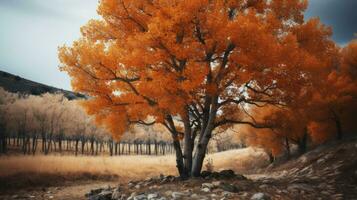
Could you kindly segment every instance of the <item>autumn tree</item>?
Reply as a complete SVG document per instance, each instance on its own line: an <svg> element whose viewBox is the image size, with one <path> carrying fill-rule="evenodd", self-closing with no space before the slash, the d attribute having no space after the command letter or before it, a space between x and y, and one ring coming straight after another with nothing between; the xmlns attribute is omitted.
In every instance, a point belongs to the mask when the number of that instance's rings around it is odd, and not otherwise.
<svg viewBox="0 0 357 200"><path fill-rule="evenodd" d="M340 55L341 55L339 65L330 72L327 77L325 83L315 95L313 101L316 106L316 117L309 126L313 138L316 142L321 143L334 136L336 139L341 140L346 135L350 135L357 132L357 126L355 122L357 115L357 106L356 102L357 96L357 40L353 40L341 50Z"/></svg>
<svg viewBox="0 0 357 200"><path fill-rule="evenodd" d="M75 90L91 96L84 104L88 113L95 116L96 122L105 126L117 139L131 126L135 124L151 125L155 123L161 124L169 130L175 147L177 168L181 177L199 176L209 141L217 128L243 124L258 128L264 128L266 124L258 124L246 117L244 110L247 106L260 107L272 104L276 105L288 103L291 99L289 91L298 91L301 82L313 78L313 74L330 64L330 52L335 46L330 40L331 31L316 19L305 22L303 13L307 6L307 0L226 0L193 0L189 1L163 0L101 0L98 9L101 19L91 21L81 28L82 37L70 47L63 46L59 50L59 57L62 64L61 69L67 72L72 78L72 85Z"/></svg>

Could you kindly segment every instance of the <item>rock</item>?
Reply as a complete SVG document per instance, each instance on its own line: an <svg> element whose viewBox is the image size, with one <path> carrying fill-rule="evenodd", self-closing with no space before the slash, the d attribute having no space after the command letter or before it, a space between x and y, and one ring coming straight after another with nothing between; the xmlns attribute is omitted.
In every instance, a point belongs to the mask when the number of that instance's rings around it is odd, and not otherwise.
<svg viewBox="0 0 357 200"><path fill-rule="evenodd" d="M160 182L160 183L164 183L173 182L175 179L175 177L170 175L167 176L162 178Z"/></svg>
<svg viewBox="0 0 357 200"><path fill-rule="evenodd" d="M212 172L208 171L202 171L201 173L201 177L205 178L211 176L212 174Z"/></svg>
<svg viewBox="0 0 357 200"><path fill-rule="evenodd" d="M244 176L240 174L236 174L235 177L236 179L241 180L246 180L248 179Z"/></svg>
<svg viewBox="0 0 357 200"><path fill-rule="evenodd" d="M217 195L213 193L214 194L209 195L212 197L210 198L216 198L217 196Z"/></svg>
<svg viewBox="0 0 357 200"><path fill-rule="evenodd" d="M262 184L264 185L260 185L259 188L261 189L265 189L269 187L267 184Z"/></svg>
<svg viewBox="0 0 357 200"><path fill-rule="evenodd" d="M227 183L224 183L220 185L220 188L224 190L225 191L226 191L230 192L235 193L239 192L239 189L235 186L231 184Z"/></svg>
<svg viewBox="0 0 357 200"><path fill-rule="evenodd" d="M122 198L122 195L120 191L121 191L120 188L117 188L113 191L111 199L112 198L114 200L118 200Z"/></svg>
<svg viewBox="0 0 357 200"><path fill-rule="evenodd" d="M224 191L222 194L222 196L227 198L232 196L234 194L230 192Z"/></svg>
<svg viewBox="0 0 357 200"><path fill-rule="evenodd" d="M206 188L202 188L201 191L206 192L206 193L211 192L210 188L204 187Z"/></svg>
<svg viewBox="0 0 357 200"><path fill-rule="evenodd" d="M288 186L287 190L291 191L296 190L301 190L310 191L314 191L314 190L310 185L304 184L292 184Z"/></svg>
<svg viewBox="0 0 357 200"><path fill-rule="evenodd" d="M132 188L136 185L132 182L129 182L128 185L129 188Z"/></svg>
<svg viewBox="0 0 357 200"><path fill-rule="evenodd" d="M255 193L251 198L251 200L270 200L270 197L267 195L263 193Z"/></svg>
<svg viewBox="0 0 357 200"><path fill-rule="evenodd" d="M203 183L202 185L202 189L203 188L213 189L215 186L211 183Z"/></svg>
<svg viewBox="0 0 357 200"><path fill-rule="evenodd" d="M248 195L248 193L247 192L243 192L243 193L239 195L242 197L247 197Z"/></svg>
<svg viewBox="0 0 357 200"><path fill-rule="evenodd" d="M128 198L127 200L133 200L136 195L137 197L137 193L135 192L131 193L131 194Z"/></svg>
<svg viewBox="0 0 357 200"><path fill-rule="evenodd" d="M138 184L136 186L135 184L135 189L140 189L142 187L140 186L142 185Z"/></svg>
<svg viewBox="0 0 357 200"><path fill-rule="evenodd" d="M147 200L147 198L145 194L139 194L141 195L134 196L134 198L132 199L137 200Z"/></svg>
<svg viewBox="0 0 357 200"><path fill-rule="evenodd" d="M167 196L171 196L173 192L169 190L165 192L166 197Z"/></svg>
<svg viewBox="0 0 357 200"><path fill-rule="evenodd" d="M98 194L90 196L89 199L90 200L111 200L112 198L112 192L108 190L109 191L105 190Z"/></svg>
<svg viewBox="0 0 357 200"><path fill-rule="evenodd" d="M220 179L221 178L234 178L235 176L235 172L232 170L223 170L219 172Z"/></svg>
<svg viewBox="0 0 357 200"><path fill-rule="evenodd" d="M197 199L199 196L198 195L194 193L195 194L193 194L189 197L192 199Z"/></svg>
<svg viewBox="0 0 357 200"><path fill-rule="evenodd" d="M184 197L190 196L192 194L180 192L172 192L171 197L172 195L173 199L180 199Z"/></svg>
<svg viewBox="0 0 357 200"><path fill-rule="evenodd" d="M212 181L213 188L215 188L219 187L222 183L221 181L214 181L213 183Z"/></svg>
<svg viewBox="0 0 357 200"><path fill-rule="evenodd" d="M85 195L87 197L96 195L102 192L103 190L103 188L99 188L95 189L90 190L90 192Z"/></svg>
<svg viewBox="0 0 357 200"><path fill-rule="evenodd" d="M147 200L152 200L158 198L159 196L159 194L157 193L150 193L152 194L148 194L147 198L149 199Z"/></svg>

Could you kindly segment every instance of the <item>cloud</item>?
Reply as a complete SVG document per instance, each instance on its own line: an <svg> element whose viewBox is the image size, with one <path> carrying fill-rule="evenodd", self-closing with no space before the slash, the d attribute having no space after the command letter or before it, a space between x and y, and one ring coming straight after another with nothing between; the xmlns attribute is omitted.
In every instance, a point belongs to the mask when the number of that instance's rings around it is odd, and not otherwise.
<svg viewBox="0 0 357 200"><path fill-rule="evenodd" d="M0 9L6 9L6 11L20 14L21 15L27 15L33 17L44 17L52 19L72 21L75 20L87 19L89 15L95 18L96 14L96 7L92 6L97 4L95 0L87 1L90 3L86 3L82 0L53 0L49 1L39 0L0 0Z"/></svg>
<svg viewBox="0 0 357 200"><path fill-rule="evenodd" d="M309 7L306 13L306 18L315 17L319 17L323 23L333 27L333 33L334 31L333 39L340 44L344 45L354 38L354 33L357 33L357 14L356 10L357 6L357 0L309 0Z"/></svg>

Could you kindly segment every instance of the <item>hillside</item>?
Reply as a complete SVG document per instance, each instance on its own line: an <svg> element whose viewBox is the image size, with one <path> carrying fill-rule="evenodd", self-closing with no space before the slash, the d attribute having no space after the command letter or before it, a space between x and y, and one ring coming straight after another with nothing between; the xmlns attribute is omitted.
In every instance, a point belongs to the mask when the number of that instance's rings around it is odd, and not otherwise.
<svg viewBox="0 0 357 200"><path fill-rule="evenodd" d="M35 95L40 95L46 93L60 93L65 94L63 95L69 99L71 99L84 98L85 96L81 94L57 88L36 82L29 80L23 78L3 71L0 71L0 87L4 88L6 91L14 93L30 94Z"/></svg>

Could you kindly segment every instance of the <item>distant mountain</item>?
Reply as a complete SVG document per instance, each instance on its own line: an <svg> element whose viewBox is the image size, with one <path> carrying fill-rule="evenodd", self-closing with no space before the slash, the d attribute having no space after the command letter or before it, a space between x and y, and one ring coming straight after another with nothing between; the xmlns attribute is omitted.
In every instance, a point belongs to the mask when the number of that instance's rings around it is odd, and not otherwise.
<svg viewBox="0 0 357 200"><path fill-rule="evenodd" d="M23 78L3 71L0 71L0 87L4 88L6 91L14 93L30 94L35 95L40 95L46 93L60 93L64 95L66 97L71 100L73 99L86 98L86 96L82 94L69 91L53 87L43 84L39 83L29 80Z"/></svg>

